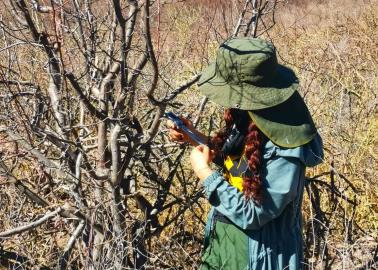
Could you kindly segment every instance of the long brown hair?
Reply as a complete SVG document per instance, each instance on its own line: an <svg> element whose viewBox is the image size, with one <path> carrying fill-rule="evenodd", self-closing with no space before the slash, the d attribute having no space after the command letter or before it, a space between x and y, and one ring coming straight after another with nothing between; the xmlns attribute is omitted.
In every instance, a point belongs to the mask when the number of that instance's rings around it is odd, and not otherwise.
<svg viewBox="0 0 378 270"><path fill-rule="evenodd" d="M260 173L262 161L262 149L265 138L263 134L252 120L248 117L249 121L245 139L245 155L247 159L249 168L253 174L243 175L243 192L247 199L252 199L257 203L261 203L262 197L262 182ZM217 154L222 154L221 151L224 144L231 131L232 126L236 121L235 116L239 113L240 115L240 110L234 109L227 109L224 113L225 127L218 132L217 132L215 136L211 138L211 146L216 153Z"/></svg>

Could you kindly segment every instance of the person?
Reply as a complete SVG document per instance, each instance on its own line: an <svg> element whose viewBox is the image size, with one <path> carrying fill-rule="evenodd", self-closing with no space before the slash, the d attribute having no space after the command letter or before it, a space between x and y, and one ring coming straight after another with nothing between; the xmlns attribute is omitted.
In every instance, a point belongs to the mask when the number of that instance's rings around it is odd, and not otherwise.
<svg viewBox="0 0 378 270"><path fill-rule="evenodd" d="M205 248L200 269L228 269L232 270L245 269L259 270L264 269L302 269L304 265L301 229L301 207L305 181L305 167L318 165L323 159L322 142L308 109L298 91L299 87L298 80L293 71L277 62L275 47L269 42L256 38L232 38L221 44L217 51L215 62L203 71L198 83L200 91L212 101L224 107L225 126L213 138L208 138L194 128L188 119L182 118L186 126L203 139L207 144L198 145L180 129L171 122L167 123L171 140L183 143L188 142L195 146L190 157L192 168L197 177L202 181L207 199L212 206L205 231ZM211 162L215 163L217 169L212 169Z"/></svg>

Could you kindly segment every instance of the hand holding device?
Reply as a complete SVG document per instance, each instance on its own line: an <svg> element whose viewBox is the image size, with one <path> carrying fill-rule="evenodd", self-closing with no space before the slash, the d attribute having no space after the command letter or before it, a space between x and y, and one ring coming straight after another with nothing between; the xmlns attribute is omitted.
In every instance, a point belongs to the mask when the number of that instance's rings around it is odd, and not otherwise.
<svg viewBox="0 0 378 270"><path fill-rule="evenodd" d="M192 140L198 144L205 144L205 143L202 138L201 138L196 134L189 128L187 127L180 117L171 112L168 112L164 114L164 117L168 118L170 120L183 132Z"/></svg>

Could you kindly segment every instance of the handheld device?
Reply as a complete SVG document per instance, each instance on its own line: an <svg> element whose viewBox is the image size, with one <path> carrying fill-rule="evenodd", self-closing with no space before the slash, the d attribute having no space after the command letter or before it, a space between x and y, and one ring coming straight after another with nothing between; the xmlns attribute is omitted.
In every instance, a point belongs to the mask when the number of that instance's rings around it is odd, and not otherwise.
<svg viewBox="0 0 378 270"><path fill-rule="evenodd" d="M180 118L172 112L168 112L164 114L164 116L174 122L176 126L182 130L184 132L192 139L199 144L205 144L205 142L198 136L189 129L188 129Z"/></svg>

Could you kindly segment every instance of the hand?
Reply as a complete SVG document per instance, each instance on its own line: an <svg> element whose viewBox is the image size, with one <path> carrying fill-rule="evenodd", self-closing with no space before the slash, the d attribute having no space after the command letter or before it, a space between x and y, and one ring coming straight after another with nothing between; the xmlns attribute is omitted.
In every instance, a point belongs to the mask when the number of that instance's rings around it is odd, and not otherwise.
<svg viewBox="0 0 378 270"><path fill-rule="evenodd" d="M169 120L168 120L166 124L166 125L169 129L169 136L171 140L179 143L182 144L186 142L192 143L191 142L191 140L188 135L179 128L177 127L173 121ZM193 125L191 121L183 117L180 117L183 122L189 129L194 130L194 129Z"/></svg>
<svg viewBox="0 0 378 270"><path fill-rule="evenodd" d="M199 145L192 150L190 158L192 168L197 176L200 180L204 180L205 179L213 173L212 169L209 167L209 163L211 162L215 155L214 151L205 145Z"/></svg>

